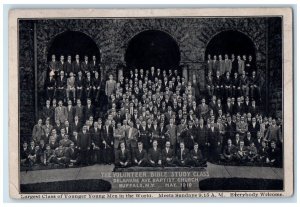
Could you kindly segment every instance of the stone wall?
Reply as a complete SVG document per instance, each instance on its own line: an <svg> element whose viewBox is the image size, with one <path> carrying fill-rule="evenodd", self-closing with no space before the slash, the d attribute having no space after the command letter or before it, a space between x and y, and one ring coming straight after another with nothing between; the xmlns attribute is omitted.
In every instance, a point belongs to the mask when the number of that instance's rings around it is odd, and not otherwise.
<svg viewBox="0 0 300 207"><path fill-rule="evenodd" d="M269 90L267 95L269 97L265 104L268 104L267 110L268 109L270 114L280 116L282 115L282 100L283 102L282 95L282 77L283 79L282 73L284 69L282 71L282 36L281 32L282 24L281 18L270 18L268 21L268 75L268 84L265 85Z"/></svg>
<svg viewBox="0 0 300 207"><path fill-rule="evenodd" d="M20 21L19 24L20 25L19 30L19 48L20 46L19 55L19 99L20 112L19 114L20 126L20 130L21 140L28 140L32 133L32 128L35 122L35 96L34 70L34 23L26 21Z"/></svg>

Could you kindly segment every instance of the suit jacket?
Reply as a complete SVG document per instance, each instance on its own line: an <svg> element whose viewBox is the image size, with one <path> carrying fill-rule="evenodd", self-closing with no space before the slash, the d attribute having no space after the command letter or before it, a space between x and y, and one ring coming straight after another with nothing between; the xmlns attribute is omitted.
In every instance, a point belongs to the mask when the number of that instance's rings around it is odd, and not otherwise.
<svg viewBox="0 0 300 207"><path fill-rule="evenodd" d="M64 106L60 107L56 107L55 110L55 121L59 121L58 120L62 123L64 123L66 119L67 121L68 119L68 112L66 107Z"/></svg>
<svg viewBox="0 0 300 207"><path fill-rule="evenodd" d="M63 88L61 87L66 88L67 82L67 80L65 76L62 78L59 76L58 78L57 76L56 87L59 88Z"/></svg>
<svg viewBox="0 0 300 207"><path fill-rule="evenodd" d="M236 59L232 60L231 59L232 65L232 74L235 74L233 73L238 72L239 67L238 60Z"/></svg>
<svg viewBox="0 0 300 207"><path fill-rule="evenodd" d="M107 131L107 127L105 126L104 126L103 127L101 134L102 139L106 142L107 146L107 147L111 147L112 149L113 145L113 144L110 143L113 142L113 128L110 126L109 126Z"/></svg>
<svg viewBox="0 0 300 207"><path fill-rule="evenodd" d="M103 141L101 136L101 132L99 128L95 129L94 127L90 129L90 131L92 142L93 143L98 147L100 147L102 145L102 141Z"/></svg>
<svg viewBox="0 0 300 207"><path fill-rule="evenodd" d="M175 146L178 140L177 139L177 127L174 123L172 126L170 124L166 126L166 128L169 134L169 140L172 146Z"/></svg>
<svg viewBox="0 0 300 207"><path fill-rule="evenodd" d="M80 87L84 88L85 84L85 79L82 77L79 78L79 75L76 79L76 87Z"/></svg>
<svg viewBox="0 0 300 207"><path fill-rule="evenodd" d="M227 138L228 140L229 138L232 139L235 137L236 131L236 124L232 122L229 124L228 122L225 126L225 135Z"/></svg>
<svg viewBox="0 0 300 207"><path fill-rule="evenodd" d="M89 67L91 72L95 71L99 72L100 67L98 62L96 61L91 61Z"/></svg>
<svg viewBox="0 0 300 207"><path fill-rule="evenodd" d="M68 148L65 153L65 156L71 160L77 160L79 156L79 150L77 148L71 149L73 148Z"/></svg>
<svg viewBox="0 0 300 207"><path fill-rule="evenodd" d="M260 126L258 122L257 121L254 127L252 123L251 122L248 126L248 130L251 134L252 139L253 138L256 138L257 136L257 132L260 131Z"/></svg>
<svg viewBox="0 0 300 207"><path fill-rule="evenodd" d="M85 73L90 71L89 65L90 66L88 61L87 64L84 60L82 63L81 61L81 70L84 74Z"/></svg>
<svg viewBox="0 0 300 207"><path fill-rule="evenodd" d="M238 105L237 103L234 108L234 112L237 113L238 113L242 114L244 111L244 105L242 104Z"/></svg>
<svg viewBox="0 0 300 207"><path fill-rule="evenodd" d="M86 106L85 105L84 112L84 116L86 120L89 119L90 116L94 117L95 110L93 105L88 106L90 107Z"/></svg>
<svg viewBox="0 0 300 207"><path fill-rule="evenodd" d="M135 159L139 162L141 160L147 160L147 153L145 149L142 149L141 153L139 150L140 149L135 149L133 152L133 162Z"/></svg>
<svg viewBox="0 0 300 207"><path fill-rule="evenodd" d="M197 142L199 146L203 146L201 147L205 146L205 145L207 142L207 131L205 126L203 125L202 129L200 126L196 127L195 128L195 142Z"/></svg>
<svg viewBox="0 0 300 207"><path fill-rule="evenodd" d="M213 132L211 127L207 132L207 139L210 144L212 147L216 147L218 146L218 142L220 142L222 145L222 136L221 138L219 130L216 125L214 128L214 130Z"/></svg>
<svg viewBox="0 0 300 207"><path fill-rule="evenodd" d="M54 119L54 114L52 109L51 106L48 108L45 106L44 105L42 112L42 114L43 120L47 120L45 119L49 117L52 122Z"/></svg>
<svg viewBox="0 0 300 207"><path fill-rule="evenodd" d="M64 67L64 71L68 76L70 72L73 72L74 74L73 65L71 61L69 64L68 60L66 63L65 61Z"/></svg>
<svg viewBox="0 0 300 207"><path fill-rule="evenodd" d="M152 149L149 149L148 154L148 160L150 161L154 161L156 163L160 160L162 159L161 154L161 152L159 148L158 147L155 151L154 148L150 148Z"/></svg>
<svg viewBox="0 0 300 207"><path fill-rule="evenodd" d="M32 132L32 138L34 141L38 141L41 140L42 136L44 135L44 131L42 126L35 125Z"/></svg>
<svg viewBox="0 0 300 207"><path fill-rule="evenodd" d="M78 61L74 61L73 64L73 71L76 75L80 70L81 72L81 66L80 61L76 62Z"/></svg>
<svg viewBox="0 0 300 207"><path fill-rule="evenodd" d="M178 149L176 155L178 160L185 160L190 158L189 150L185 148L181 154L181 149Z"/></svg>
<svg viewBox="0 0 300 207"><path fill-rule="evenodd" d="M190 152L190 158L193 160L200 161L204 158L203 157L202 153L200 149L197 150L197 153L193 148Z"/></svg>
<svg viewBox="0 0 300 207"><path fill-rule="evenodd" d="M91 144L92 142L90 134L87 131L85 134L82 132L81 131L78 135L78 148L79 146L81 150L87 150L89 146L90 148L91 146Z"/></svg>
<svg viewBox="0 0 300 207"><path fill-rule="evenodd" d="M121 162L125 162L123 163L127 162L130 163L131 161L131 155L129 151L130 150L125 149L123 153L121 150L117 150L115 159L115 163L118 164Z"/></svg>
<svg viewBox="0 0 300 207"><path fill-rule="evenodd" d="M174 150L170 148L168 151L168 153L165 147L162 151L162 161L166 161L168 159L166 158L173 159L174 159L175 156L174 151Z"/></svg>

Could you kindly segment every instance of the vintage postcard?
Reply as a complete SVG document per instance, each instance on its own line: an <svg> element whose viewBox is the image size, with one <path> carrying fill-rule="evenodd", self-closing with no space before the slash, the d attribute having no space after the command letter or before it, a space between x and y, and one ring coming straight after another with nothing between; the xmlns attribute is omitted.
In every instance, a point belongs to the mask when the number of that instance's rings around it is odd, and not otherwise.
<svg viewBox="0 0 300 207"><path fill-rule="evenodd" d="M9 17L9 123L10 197L20 199L73 199L136 198L281 197L292 196L294 187L293 112L293 27L291 8L205 8L199 9L135 9L131 10L81 9L29 9L11 10Z"/></svg>

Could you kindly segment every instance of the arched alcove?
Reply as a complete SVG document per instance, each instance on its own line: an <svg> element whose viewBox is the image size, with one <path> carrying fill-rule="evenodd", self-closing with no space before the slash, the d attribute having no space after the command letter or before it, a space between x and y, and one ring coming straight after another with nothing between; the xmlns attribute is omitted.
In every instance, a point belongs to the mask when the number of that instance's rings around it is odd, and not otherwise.
<svg viewBox="0 0 300 207"><path fill-rule="evenodd" d="M48 47L47 60L50 61L52 56L50 55L55 54L58 61L60 55L64 55L65 56L65 60L67 59L67 55L71 55L73 60L75 59L75 55L78 54L80 55L80 59L82 60L84 59L84 55L88 55L89 59L91 60L93 55L95 55L98 61L99 59L100 61L100 53L99 49L97 45L92 38L87 35L84 33L76 31L67 31L60 34L59 34L52 39Z"/></svg>
<svg viewBox="0 0 300 207"><path fill-rule="evenodd" d="M126 67L129 69L139 68L148 69L152 66L163 69L167 70L172 69L179 69L180 58L180 54L179 47L177 43L172 36L165 32L158 30L148 30L139 33L132 38L129 42L128 46L126 50L125 57Z"/></svg>
<svg viewBox="0 0 300 207"><path fill-rule="evenodd" d="M206 46L205 56L206 58L209 53L211 56L216 55L222 55L224 59L224 55L227 54L231 57L231 54L235 54L235 56L240 55L246 55L247 57L251 54L254 60L256 59L255 51L256 52L255 46L253 42L248 36L243 33L236 30L227 30L219 33L212 37L212 38Z"/></svg>

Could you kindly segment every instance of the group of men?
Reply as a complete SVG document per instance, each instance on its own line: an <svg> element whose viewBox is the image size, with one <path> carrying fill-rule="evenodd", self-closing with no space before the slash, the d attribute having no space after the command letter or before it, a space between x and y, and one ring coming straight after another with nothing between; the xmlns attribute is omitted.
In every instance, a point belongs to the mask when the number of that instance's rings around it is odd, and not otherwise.
<svg viewBox="0 0 300 207"><path fill-rule="evenodd" d="M280 166L282 157L282 124L280 118L263 116L256 104L255 99L251 99L247 94L241 93L236 96L229 96L225 98L213 93L208 101L205 94L196 93L193 84L180 75L177 70L162 70L151 66L150 70L138 69L130 70L126 77L121 77L116 82L111 74L103 86L104 96L107 100L106 113L99 115L95 109L100 106L93 96L76 97L75 101L69 97L53 98L47 100L37 124L34 126L31 140L29 145L25 142L21 149L21 162L27 165L40 164L47 165L52 163L67 166L98 163L109 164L113 163L118 167L141 166L205 166L207 160L215 162L235 162L242 163L249 162ZM216 74L220 74L220 69L216 69ZM245 69L241 75L245 74ZM79 76L79 71L75 76Z"/></svg>
<svg viewBox="0 0 300 207"><path fill-rule="evenodd" d="M250 54L247 59L246 55L241 56L238 55L236 59L233 53L230 60L226 53L223 60L222 54L218 56L214 55L212 60L209 53L207 63L207 72L206 85L208 97L215 95L225 100L229 97L233 97L236 98L242 96L246 97L247 95L251 99L257 102L261 102L261 78L257 74L257 70L256 65Z"/></svg>

